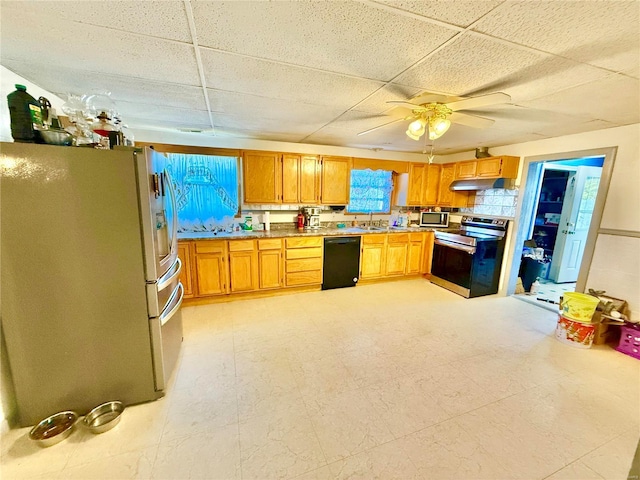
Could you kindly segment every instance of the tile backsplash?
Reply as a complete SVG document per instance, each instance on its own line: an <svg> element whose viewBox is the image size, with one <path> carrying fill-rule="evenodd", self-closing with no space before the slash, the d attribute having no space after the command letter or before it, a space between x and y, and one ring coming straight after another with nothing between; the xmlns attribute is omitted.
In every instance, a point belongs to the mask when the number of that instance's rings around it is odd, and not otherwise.
<svg viewBox="0 0 640 480"><path fill-rule="evenodd" d="M515 215L518 193L518 189L489 189L476 192L474 206L460 209L460 213L479 215L493 215L513 218Z"/></svg>

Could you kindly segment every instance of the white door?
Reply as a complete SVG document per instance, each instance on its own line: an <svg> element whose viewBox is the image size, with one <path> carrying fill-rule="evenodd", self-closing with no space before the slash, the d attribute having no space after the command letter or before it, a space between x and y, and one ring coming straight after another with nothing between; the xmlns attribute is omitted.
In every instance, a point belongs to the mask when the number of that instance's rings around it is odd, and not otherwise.
<svg viewBox="0 0 640 480"><path fill-rule="evenodd" d="M570 174L567 184L550 270L550 278L557 283L572 282L577 281L578 275L597 194L602 168L580 166L575 173Z"/></svg>

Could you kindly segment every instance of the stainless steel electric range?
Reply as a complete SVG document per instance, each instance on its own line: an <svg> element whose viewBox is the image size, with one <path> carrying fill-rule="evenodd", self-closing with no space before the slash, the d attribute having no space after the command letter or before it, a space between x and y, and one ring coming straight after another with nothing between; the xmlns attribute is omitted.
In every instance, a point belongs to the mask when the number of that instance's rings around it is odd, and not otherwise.
<svg viewBox="0 0 640 480"><path fill-rule="evenodd" d="M454 232L435 232L431 282L468 298L497 293L504 250L508 220L501 219L466 216L462 219L460 231Z"/></svg>

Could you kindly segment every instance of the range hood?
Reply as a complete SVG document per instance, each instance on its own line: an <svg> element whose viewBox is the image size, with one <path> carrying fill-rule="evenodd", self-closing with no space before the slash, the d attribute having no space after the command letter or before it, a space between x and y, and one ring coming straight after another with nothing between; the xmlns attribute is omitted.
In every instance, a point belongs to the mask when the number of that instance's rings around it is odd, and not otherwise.
<svg viewBox="0 0 640 480"><path fill-rule="evenodd" d="M499 178L494 178L492 179L480 179L458 180L452 182L449 188L453 191L468 191L494 189L512 189L515 185L515 179Z"/></svg>

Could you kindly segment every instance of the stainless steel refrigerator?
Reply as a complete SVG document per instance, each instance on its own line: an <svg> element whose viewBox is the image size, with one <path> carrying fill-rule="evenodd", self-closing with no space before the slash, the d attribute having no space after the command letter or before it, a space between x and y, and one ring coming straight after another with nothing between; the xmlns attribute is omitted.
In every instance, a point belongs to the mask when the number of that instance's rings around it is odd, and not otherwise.
<svg viewBox="0 0 640 480"><path fill-rule="evenodd" d="M12 143L0 143L0 215L1 263L0 303L2 325L16 398L18 422L21 426L31 425L53 413L64 410L74 410L82 414L105 401L118 400L130 405L156 399L163 395L179 355L182 338L181 304L184 291L179 279L181 264L177 256L177 215L174 192L164 156L150 149L105 151L86 148Z"/></svg>

